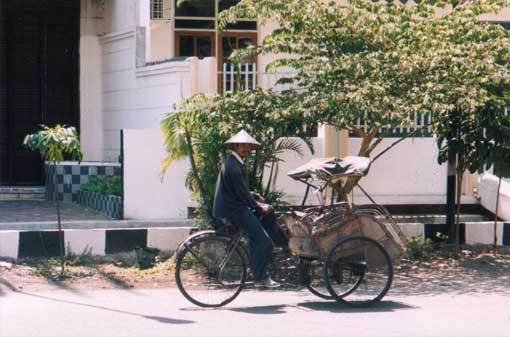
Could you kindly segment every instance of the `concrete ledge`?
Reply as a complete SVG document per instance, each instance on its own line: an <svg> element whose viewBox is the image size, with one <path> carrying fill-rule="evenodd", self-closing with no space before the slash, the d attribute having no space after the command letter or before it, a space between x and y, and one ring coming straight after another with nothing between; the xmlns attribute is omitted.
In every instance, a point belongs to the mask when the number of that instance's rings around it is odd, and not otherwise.
<svg viewBox="0 0 510 337"><path fill-rule="evenodd" d="M179 243L188 236L195 227L191 226L174 226L172 227L139 227L80 229L64 229L64 241L68 253L79 254L89 247L93 255L101 255L124 251L131 251L136 247L145 247L154 248L164 251L174 251ZM58 249L49 250L48 247L55 246L56 229L39 231L0 231L0 256L14 258L29 256L35 252L46 251L53 255L58 254ZM466 244L486 244L491 245L493 241L493 222L467 222L463 224L465 229L464 233ZM431 227L440 226L436 224L410 223L398 223L407 238L420 236L425 239ZM497 245L510 245L510 223L498 222L497 227ZM37 249L36 244L41 245L45 250ZM39 241L35 243L34 238Z"/></svg>
<svg viewBox="0 0 510 337"><path fill-rule="evenodd" d="M471 223L466 223L466 244L488 244L492 245L494 242L494 222L475 222ZM508 243L504 243L503 240L505 223L499 222L498 221L496 230L497 240L497 245L508 245Z"/></svg>
<svg viewBox="0 0 510 337"><path fill-rule="evenodd" d="M136 220L98 220L76 221L62 221L62 229L98 229L131 228L173 227L191 227L196 226L196 221L192 219L180 218L174 218L176 219ZM30 231L55 230L58 226L56 221L37 221L32 222L0 222L0 232L5 230Z"/></svg>
<svg viewBox="0 0 510 337"><path fill-rule="evenodd" d="M485 173L481 178L479 190L480 200L480 204L488 210L493 213L495 213L497 196L497 189L499 181L498 177L491 174ZM500 196L498 210L498 216L502 219L506 220L510 220L510 185L507 181L503 180L501 184L500 191Z"/></svg>
<svg viewBox="0 0 510 337"><path fill-rule="evenodd" d="M180 227L178 228L149 228L147 235L147 246L152 248L156 248L163 251L172 251L176 249L177 245L181 242L188 236L189 236L190 232L193 227Z"/></svg>
<svg viewBox="0 0 510 337"><path fill-rule="evenodd" d="M398 223L398 225L402 231L405 236L409 239L412 237L416 237L421 236L423 239L425 236L424 224L422 223Z"/></svg>
<svg viewBox="0 0 510 337"><path fill-rule="evenodd" d="M18 257L19 235L19 231L4 231L0 233L0 256L5 257L16 258Z"/></svg>
<svg viewBox="0 0 510 337"><path fill-rule="evenodd" d="M125 228L85 229L81 230L69 229L64 229L64 240L67 254L80 254L90 248L93 255L102 255L125 251L131 251L137 247L157 248L162 251L173 252L180 242L189 235L193 227L178 227L142 228ZM57 231L53 229L40 231L0 231L0 257L15 258L33 256L42 256L44 251L51 256L58 256L58 240Z"/></svg>
<svg viewBox="0 0 510 337"><path fill-rule="evenodd" d="M91 254L96 255L105 255L105 243L106 245L105 234L106 230L102 229L95 229L93 230L64 230L64 237L66 252L66 254L79 254L83 253L87 249L91 249Z"/></svg>

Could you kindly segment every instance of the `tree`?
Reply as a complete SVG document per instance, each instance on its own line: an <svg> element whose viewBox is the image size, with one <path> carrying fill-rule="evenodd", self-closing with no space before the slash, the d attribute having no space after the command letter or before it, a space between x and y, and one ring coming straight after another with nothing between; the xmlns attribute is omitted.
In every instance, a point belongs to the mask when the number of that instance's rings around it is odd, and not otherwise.
<svg viewBox="0 0 510 337"><path fill-rule="evenodd" d="M161 128L168 156L163 163L163 173L174 160L188 158L191 167L185 184L192 190L194 199L199 201L199 215L208 220L212 219L212 204L217 176L227 153L222 144L239 130L243 128L262 143L262 149L246 159L247 173L250 187L258 191L270 202L278 202L281 193L271 188L277 175L277 168L282 152L293 151L301 155L303 154L302 142L297 138L280 139L287 136L297 137L304 141L308 148L313 151L307 135L306 124L301 115L285 109L287 100L284 95L274 95L271 90L258 89L218 95L209 95L199 94L183 100L174 106L172 112L168 113L161 123ZM268 167L268 177L264 178Z"/></svg>
<svg viewBox="0 0 510 337"><path fill-rule="evenodd" d="M235 62L251 54L276 54L279 58L269 64L265 70L274 71L284 68L293 68L293 75L284 77L278 82L293 84L294 90L286 96L291 100L290 107L304 116L347 130L363 138L357 155L369 157L385 136L398 126L416 130L420 126L415 117L426 112L432 115L438 115L467 107L472 111L485 104L493 92L486 89L507 82L508 36L502 27L481 22L476 17L481 14L499 9L488 1L462 2L445 14L438 15L436 5L443 5L438 1L420 2L414 6L397 2L354 0L347 3L301 0L242 0L239 4L221 13L221 28L241 18L270 17L279 27L265 37L261 45L239 50L231 56ZM341 187L345 196L354 186L360 178L351 178ZM357 125L361 117L364 125Z"/></svg>
<svg viewBox="0 0 510 337"><path fill-rule="evenodd" d="M39 152L44 160L49 162L53 165L54 171L53 177L55 189L54 198L56 207L59 238L60 257L61 267L61 274L65 273L64 259L65 253L63 232L61 227L60 206L59 193L57 177L57 164L64 160L64 155L73 160L81 161L83 156L80 147L80 143L75 128L58 125L52 128L42 124L42 130L26 136L22 144L32 150Z"/></svg>
<svg viewBox="0 0 510 337"><path fill-rule="evenodd" d="M492 123L487 129L487 135L491 140L491 146L487 162L487 167L493 166L493 172L499 179L497 191L494 225L493 229L494 231L494 238L493 242L494 254L496 254L497 234L497 228L498 212L500 191L501 183L503 178L510 178L510 115L505 114L497 120L491 119Z"/></svg>

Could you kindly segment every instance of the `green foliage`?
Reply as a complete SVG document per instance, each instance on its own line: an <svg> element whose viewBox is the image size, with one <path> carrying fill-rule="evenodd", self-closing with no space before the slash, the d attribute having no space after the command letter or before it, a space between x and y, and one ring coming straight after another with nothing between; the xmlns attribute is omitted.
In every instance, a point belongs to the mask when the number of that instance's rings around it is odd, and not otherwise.
<svg viewBox="0 0 510 337"><path fill-rule="evenodd" d="M433 253L434 249L432 242L430 239L423 240L423 238L420 234L419 236L414 236L409 239L408 244L408 248L407 253L410 259L417 260L422 260L431 258Z"/></svg>
<svg viewBox="0 0 510 337"><path fill-rule="evenodd" d="M455 258L459 256L460 252L459 247L448 243L448 236L441 233L436 234L437 239L435 243L430 239L423 240L423 237L420 235L411 237L408 241L408 245L407 254L411 260L429 260L437 258Z"/></svg>
<svg viewBox="0 0 510 337"><path fill-rule="evenodd" d="M315 120L349 130L363 139L357 155L369 156L388 131L398 127L416 128L417 124L411 113L428 112L440 117L436 133L448 142L440 142L441 153L440 161L444 161L445 146L453 146L467 152L476 149L477 153L466 160L466 165L472 170L479 170L485 160L479 161L480 153L490 151L476 140L480 137L482 118L473 116L489 107L497 108L506 104L505 93L510 81L509 73L510 44L509 33L500 25L478 20L479 15L498 11L503 1L471 1L457 2L453 9L437 14L438 6L449 5L449 1L421 1L415 6L398 2L355 0L344 3L333 1L285 0L242 0L239 4L221 13L220 28L241 18L271 18L279 27L265 37L261 45L234 52L231 58L235 62L251 54L276 54L277 58L267 66L266 71L277 71L281 69L293 69L294 73L281 79L279 83L290 83L296 90L286 96L290 101L286 108ZM352 178L344 187L344 193L349 192L354 185ZM361 117L365 125L361 127L356 124Z"/></svg>
<svg viewBox="0 0 510 337"><path fill-rule="evenodd" d="M493 146L489 155L487 166L493 165L494 169L494 174L499 177L510 178L510 116L507 115L499 118L498 123L492 128L487 129L487 134L492 137L493 142L490 142Z"/></svg>
<svg viewBox="0 0 510 337"><path fill-rule="evenodd" d="M139 247L134 250L136 251L135 252L137 257L138 268L142 270L152 268L156 262L156 259L158 251L153 249Z"/></svg>
<svg viewBox="0 0 510 337"><path fill-rule="evenodd" d="M91 247L87 245L80 254L76 254L71 251L70 246L67 247L67 254L65 257L65 261L66 265L71 266L89 266L93 264L92 247Z"/></svg>
<svg viewBox="0 0 510 337"><path fill-rule="evenodd" d="M250 91L244 91L219 95L206 95L200 94L184 100L175 105L172 112L167 114L161 124L161 128L168 156L163 163L163 173L172 162L178 159L186 158L190 161L191 169L186 180L186 186L192 190L194 199L198 201L200 206L196 214L203 218L210 218L213 198L217 176L223 162L230 152L222 144L241 129L244 129L262 143L262 149L246 158L247 176L250 187L265 197L276 194L271 194L281 154L290 150L301 156L304 151L302 143L298 138L281 139L285 136L299 137L312 150L312 146L307 136L306 119L290 110L285 109L288 101L284 95L275 95L271 90L257 89ZM266 186L264 186L264 176L268 164L270 168Z"/></svg>
<svg viewBox="0 0 510 337"><path fill-rule="evenodd" d="M98 177L91 177L88 182L80 185L80 190L98 193L108 195L122 196L122 181L120 177L116 176L100 176Z"/></svg>
<svg viewBox="0 0 510 337"><path fill-rule="evenodd" d="M55 163L63 161L66 154L71 159L81 161L83 155L81 151L79 139L75 128L58 125L52 128L41 124L42 130L26 136L23 142L24 146L25 146L32 150L40 153L43 159Z"/></svg>
<svg viewBox="0 0 510 337"><path fill-rule="evenodd" d="M65 264L64 257L65 253L60 216L59 195L57 180L57 173L56 164L64 160L64 157L74 160L81 161L83 156L80 146L79 139L75 128L62 126L58 124L52 128L41 124L42 130L35 133L27 135L22 144L33 151L39 152L44 160L49 161L53 164L54 170L55 194L54 192L57 213L57 217L59 236L60 257L61 269L60 273L63 278L65 275Z"/></svg>

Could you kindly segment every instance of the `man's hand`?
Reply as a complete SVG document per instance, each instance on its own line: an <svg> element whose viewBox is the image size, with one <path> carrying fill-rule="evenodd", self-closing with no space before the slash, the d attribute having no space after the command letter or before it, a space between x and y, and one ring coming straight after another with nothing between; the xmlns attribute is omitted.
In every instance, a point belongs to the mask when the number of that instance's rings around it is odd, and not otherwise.
<svg viewBox="0 0 510 337"><path fill-rule="evenodd" d="M253 197L257 202L261 203L265 202L265 198L260 195L259 193L255 192L252 191L251 193Z"/></svg>
<svg viewBox="0 0 510 337"><path fill-rule="evenodd" d="M271 205L262 203L259 203L259 205L261 209L263 214L266 214L270 212L271 210Z"/></svg>

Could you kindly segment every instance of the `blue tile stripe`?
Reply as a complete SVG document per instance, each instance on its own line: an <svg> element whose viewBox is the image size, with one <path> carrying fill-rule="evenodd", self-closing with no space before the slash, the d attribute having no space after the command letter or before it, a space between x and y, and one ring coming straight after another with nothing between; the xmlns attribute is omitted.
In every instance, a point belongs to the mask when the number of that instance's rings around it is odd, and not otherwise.
<svg viewBox="0 0 510 337"><path fill-rule="evenodd" d="M88 182L90 177L105 176L121 176L122 171L119 165L101 165L79 164L63 164L57 166L57 177L60 201L67 202L76 202L78 193L80 189L80 185ZM48 200L54 200L55 187L54 180L54 166L50 164L45 164L46 190L46 196Z"/></svg>
<svg viewBox="0 0 510 337"><path fill-rule="evenodd" d="M79 191L77 195L77 203L95 210L116 219L121 219L122 217L123 206L122 203L122 198L117 196L105 195L93 192L85 191Z"/></svg>

